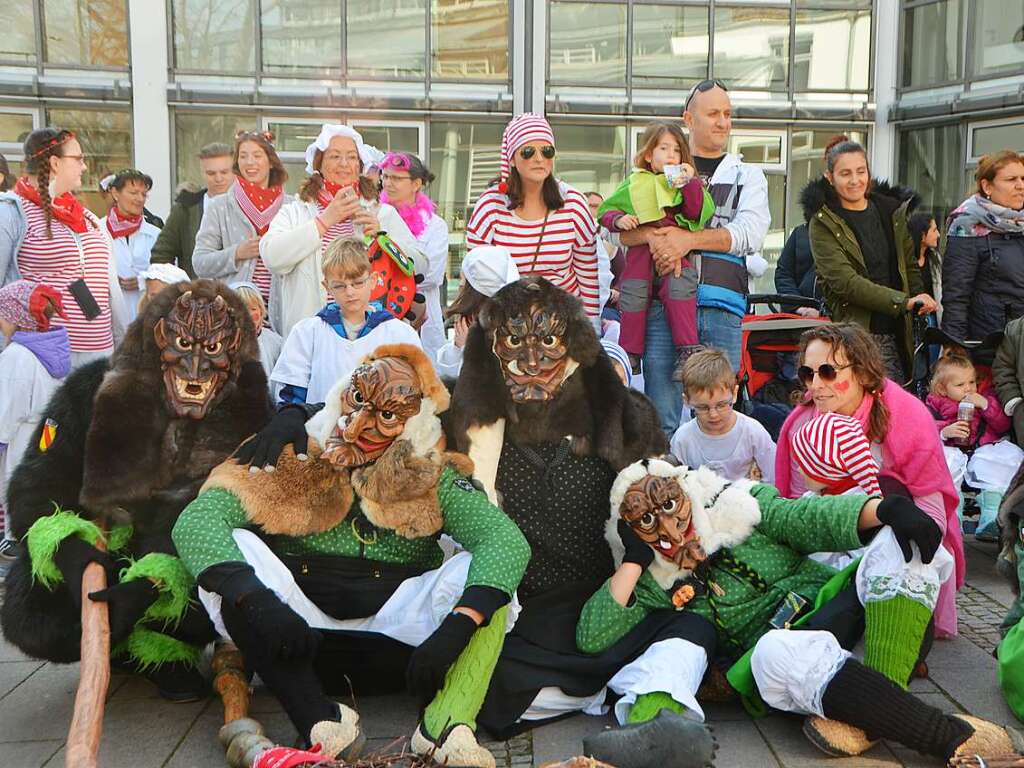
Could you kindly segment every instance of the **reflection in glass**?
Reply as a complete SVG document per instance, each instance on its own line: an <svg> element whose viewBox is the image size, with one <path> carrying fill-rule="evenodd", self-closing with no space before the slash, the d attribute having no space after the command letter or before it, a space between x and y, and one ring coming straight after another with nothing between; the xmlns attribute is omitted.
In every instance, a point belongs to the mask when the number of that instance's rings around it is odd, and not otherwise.
<svg viewBox="0 0 1024 768"><path fill-rule="evenodd" d="M852 140L862 144L870 152L864 132L825 128L816 130L793 130L789 150L789 181L786 225L788 231L805 222L804 213L799 203L800 195L806 185L813 179L819 178L824 170L824 151L830 140L838 134L845 134Z"/></svg>
<svg viewBox="0 0 1024 768"><path fill-rule="evenodd" d="M47 63L102 67L128 67L127 0L44 0L43 7L46 34L44 42Z"/></svg>
<svg viewBox="0 0 1024 768"><path fill-rule="evenodd" d="M828 10L798 11L796 15L794 63L794 90L837 90L866 91L868 87L868 75L870 68L871 12L869 8L862 10Z"/></svg>
<svg viewBox="0 0 1024 768"><path fill-rule="evenodd" d="M346 15L348 72L350 77L423 77L425 72L426 0L348 0Z"/></svg>
<svg viewBox="0 0 1024 768"><path fill-rule="evenodd" d="M86 110L77 108L48 110L46 115L47 125L69 129L75 133L82 146L87 168L83 176L83 191L81 197L86 207L105 216L106 206L98 190L98 181L108 174L130 166L132 162L132 120L130 112Z"/></svg>
<svg viewBox="0 0 1024 768"><path fill-rule="evenodd" d="M33 120L32 115L23 113L6 113L0 112L0 143L13 143L22 144L27 136L33 129Z"/></svg>
<svg viewBox="0 0 1024 768"><path fill-rule="evenodd" d="M635 87L689 87L707 77L709 38L707 9L687 6L633 5L632 80Z"/></svg>
<svg viewBox="0 0 1024 768"><path fill-rule="evenodd" d="M459 267L464 253L465 228L476 200L498 174L500 163L500 142L505 123L487 123L477 124L433 121L430 126L429 168L437 177L428 189L428 194L438 207L438 215L445 219L450 230L449 298L453 297L458 286Z"/></svg>
<svg viewBox="0 0 1024 768"><path fill-rule="evenodd" d="M589 3L570 3L552 2L550 6L550 37L549 56L550 82L577 83L591 85L624 85L626 66L626 6Z"/></svg>
<svg viewBox="0 0 1024 768"><path fill-rule="evenodd" d="M961 75L961 51L963 36L963 26L960 0L946 0L938 3L914 7L904 12L904 47L903 87L919 87L940 84L958 79Z"/></svg>
<svg viewBox="0 0 1024 768"><path fill-rule="evenodd" d="M308 145L314 141L320 132L322 122L314 121L304 123L276 122L270 121L267 128L275 134L275 146L278 152L293 152L304 153Z"/></svg>
<svg viewBox="0 0 1024 768"><path fill-rule="evenodd" d="M218 114L210 112L194 113L177 112L174 117L176 170L175 185L190 181L199 188L206 187L199 165L198 153L204 145L214 142L222 142L232 147L236 133L240 130L253 130L257 128L255 115Z"/></svg>
<svg viewBox="0 0 1024 768"><path fill-rule="evenodd" d="M433 77L453 80L504 81L508 79L508 64L510 43L509 28L509 3L505 0L431 0L431 64Z"/></svg>
<svg viewBox="0 0 1024 768"><path fill-rule="evenodd" d="M786 176L780 172L766 174L768 189L769 208L771 223L762 248L762 255L769 264L768 269L759 277L753 279L753 286L754 292L765 293L774 293L774 275L778 259L785 241L784 212L787 182Z"/></svg>
<svg viewBox="0 0 1024 768"><path fill-rule="evenodd" d="M558 153L555 163L555 174L559 178L582 192L597 191L605 196L611 194L622 180L626 171L625 161L627 145L627 132L625 126L607 125L586 125L557 123L553 127Z"/></svg>
<svg viewBox="0 0 1024 768"><path fill-rule="evenodd" d="M899 142L899 166L896 176L901 182L916 189L923 199L920 210L929 211L935 216L937 221L944 221L948 212L958 205L966 195L963 185L962 176L964 163L961 127L956 124L901 131Z"/></svg>
<svg viewBox="0 0 1024 768"><path fill-rule="evenodd" d="M33 0L6 0L4 11L5 32L0 38L0 62L12 62L16 64L34 64L36 60L35 49L35 32L33 10Z"/></svg>
<svg viewBox="0 0 1024 768"><path fill-rule="evenodd" d="M255 67L254 44L254 0L173 0L174 55L176 69L245 74L253 72Z"/></svg>
<svg viewBox="0 0 1024 768"><path fill-rule="evenodd" d="M353 126L361 135L366 143L384 152L393 151L404 152L419 155L419 129L414 126L376 126L363 124Z"/></svg>
<svg viewBox="0 0 1024 768"><path fill-rule="evenodd" d="M996 125L976 128L972 134L972 144L971 157L977 157L1007 149L1024 152L1024 121L1000 125Z"/></svg>
<svg viewBox="0 0 1024 768"><path fill-rule="evenodd" d="M778 91L786 91L789 48L789 10L781 8L715 8L714 75L728 84L731 89L767 89Z"/></svg>
<svg viewBox="0 0 1024 768"><path fill-rule="evenodd" d="M728 151L742 156L744 162L760 164L779 164L782 160L782 135L774 135L745 134L741 132L733 131L730 135Z"/></svg>
<svg viewBox="0 0 1024 768"><path fill-rule="evenodd" d="M974 5L974 50L973 75L977 77L1009 73L1024 70L1024 5L1018 0L985 0Z"/></svg>
<svg viewBox="0 0 1024 768"><path fill-rule="evenodd" d="M335 0L261 0L262 65L265 72L313 71L339 70L341 66L341 5Z"/></svg>

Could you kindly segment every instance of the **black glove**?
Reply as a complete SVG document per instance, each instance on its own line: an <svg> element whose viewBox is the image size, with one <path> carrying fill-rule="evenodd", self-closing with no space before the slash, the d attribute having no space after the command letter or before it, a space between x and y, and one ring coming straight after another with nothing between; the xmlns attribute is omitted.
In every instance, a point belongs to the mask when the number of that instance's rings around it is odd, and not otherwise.
<svg viewBox="0 0 1024 768"><path fill-rule="evenodd" d="M255 640L266 654L268 659L278 659L287 660L314 657L323 637L291 608L279 599L273 591L265 587L248 593L239 601L238 606L253 634Z"/></svg>
<svg viewBox="0 0 1024 768"><path fill-rule="evenodd" d="M115 645L127 637L149 606L153 604L160 595L155 583L146 578L126 582L117 583L103 590L89 593L89 599L95 602L104 602L108 603L111 645Z"/></svg>
<svg viewBox="0 0 1024 768"><path fill-rule="evenodd" d="M912 558L911 542L916 543L920 551L922 562L926 564L931 562L942 541L943 534L938 525L909 499L902 496L890 496L883 499L877 509L877 518L892 529L901 548L906 562L910 562Z"/></svg>
<svg viewBox="0 0 1024 768"><path fill-rule="evenodd" d="M441 624L412 654L406 671L407 685L410 692L422 701L427 701L433 697L442 686L448 670L468 644L477 628L476 622L466 614L453 612L448 615Z"/></svg>
<svg viewBox="0 0 1024 768"><path fill-rule="evenodd" d="M289 443L293 446L296 456L308 453L308 436L304 425L308 418L306 409L297 405L288 405L278 412L263 429L236 449L233 456L240 463L261 468L275 466L282 451Z"/></svg>
<svg viewBox="0 0 1024 768"><path fill-rule="evenodd" d="M76 609L81 612L82 576L87 565L92 562L97 562L105 569L108 584L116 582L117 567L113 559L109 554L98 549L77 536L72 535L64 539L58 547L53 557L55 563L63 575Z"/></svg>
<svg viewBox="0 0 1024 768"><path fill-rule="evenodd" d="M640 538L626 521L620 518L618 522L617 529L625 549L623 557L623 563L634 563L645 569L652 563L655 555L654 549Z"/></svg>

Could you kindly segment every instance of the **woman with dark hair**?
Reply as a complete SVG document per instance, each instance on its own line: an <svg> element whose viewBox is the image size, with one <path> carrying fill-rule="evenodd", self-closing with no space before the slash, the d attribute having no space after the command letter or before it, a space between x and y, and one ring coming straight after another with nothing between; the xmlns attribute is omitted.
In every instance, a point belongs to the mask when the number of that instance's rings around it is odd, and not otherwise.
<svg viewBox="0 0 1024 768"><path fill-rule="evenodd" d="M537 274L581 300L587 313L598 328L600 310L597 259L597 226L583 194L553 176L553 162L556 152L551 127L541 115L526 112L513 118L504 130L501 149L501 171L498 183L486 190L477 201L466 231L467 248L485 245L505 246L511 252L521 275Z"/></svg>
<svg viewBox="0 0 1024 768"><path fill-rule="evenodd" d="M935 218L930 213L923 211L912 213L908 218L908 226L914 246L914 252L924 288L924 292L933 297L939 306L938 312L941 313L941 257L938 251L940 237Z"/></svg>
<svg viewBox="0 0 1024 768"><path fill-rule="evenodd" d="M271 306L274 329L284 337L298 321L314 315L323 307L327 297L322 285L321 260L325 248L338 237L373 237L384 231L404 255L415 262L416 272L424 272L425 260L415 238L394 207L378 201L378 187L363 175L364 168L381 160L379 151L365 144L357 131L345 125L324 124L315 141L307 147L305 155L308 178L302 183L296 199L283 206L260 243L260 255L280 285L281 299L276 310Z"/></svg>
<svg viewBox="0 0 1024 768"><path fill-rule="evenodd" d="M274 147L274 135L267 131L240 131L236 136L232 158L235 180L228 192L212 199L204 212L196 240L192 261L197 276L220 280L227 283L250 282L257 286L270 314L271 326L277 328L281 301L270 271L260 257L260 241L283 204L290 202L293 197L284 192L283 186L289 176Z"/></svg>
<svg viewBox="0 0 1024 768"><path fill-rule="evenodd" d="M70 130L44 127L29 134L24 145L26 175L18 179L13 191L0 194L0 279L4 285L22 278L49 285L60 291L67 318L56 318L53 323L67 327L73 367L110 354L124 332L125 318L124 302L114 265L109 236L98 220L72 193L81 188L86 165L81 144Z"/></svg>
<svg viewBox="0 0 1024 768"><path fill-rule="evenodd" d="M825 172L822 178L811 181L801 193L801 203L807 216L812 255L824 295L832 317L839 322L856 322L871 333L881 349L889 377L903 384L911 362L913 343L911 311L924 315L936 311L936 301L924 291L907 224L908 211L917 203L917 197L912 191L894 187L871 178L866 152L862 146L840 135L831 141L825 151Z"/></svg>
<svg viewBox="0 0 1024 768"><path fill-rule="evenodd" d="M448 262L449 231L446 221L436 214L436 206L423 190L436 178L417 156L407 153L389 152L379 164L382 190L380 201L394 207L408 227L426 260L423 280L417 288L425 296L426 318L420 329L421 342L425 351L432 361L436 361L437 353L446 342L440 296L440 288L445 279Z"/></svg>
<svg viewBox="0 0 1024 768"><path fill-rule="evenodd" d="M961 532L956 510L959 499L946 464L941 443L931 414L923 403L886 377L886 367L877 345L870 334L857 323L825 324L805 332L801 338L799 378L807 389L807 398L792 411L781 429L776 454L775 483L781 495L794 498L801 496L808 488L791 452L790 437L818 414L830 412L852 417L860 423L871 445L871 453L880 467L882 488L886 488L885 476L905 487L917 507L925 511L943 533L943 545L956 561L954 575L942 586L934 612L935 630L938 637L955 635L957 631L955 593L963 584L965 565Z"/></svg>
<svg viewBox="0 0 1024 768"><path fill-rule="evenodd" d="M139 283L139 275L149 267L151 251L160 233L160 229L145 219L145 203L153 182L151 177L141 171L129 168L119 171L107 185L112 199L112 205L106 216L101 220L111 237L119 282L125 301L127 319L134 320L145 287Z"/></svg>
<svg viewBox="0 0 1024 768"><path fill-rule="evenodd" d="M0 192L5 192L9 190L11 186L11 175L9 165L7 159L0 153Z"/></svg>
<svg viewBox="0 0 1024 768"><path fill-rule="evenodd" d="M981 157L975 176L977 184L975 193L950 214L942 272L944 300L943 330L955 339L982 339L991 333L1003 330L1008 321L1024 316L1024 155L1010 149Z"/></svg>

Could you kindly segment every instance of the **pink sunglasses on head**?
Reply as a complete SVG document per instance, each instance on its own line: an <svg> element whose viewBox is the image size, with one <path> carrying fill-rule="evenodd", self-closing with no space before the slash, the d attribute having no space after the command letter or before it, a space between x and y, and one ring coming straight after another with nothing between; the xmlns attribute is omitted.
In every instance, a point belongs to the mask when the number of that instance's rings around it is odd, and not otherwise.
<svg viewBox="0 0 1024 768"><path fill-rule="evenodd" d="M386 169L391 168L396 170L411 171L411 164L409 158L404 154L392 152L388 152L378 166L382 169Z"/></svg>

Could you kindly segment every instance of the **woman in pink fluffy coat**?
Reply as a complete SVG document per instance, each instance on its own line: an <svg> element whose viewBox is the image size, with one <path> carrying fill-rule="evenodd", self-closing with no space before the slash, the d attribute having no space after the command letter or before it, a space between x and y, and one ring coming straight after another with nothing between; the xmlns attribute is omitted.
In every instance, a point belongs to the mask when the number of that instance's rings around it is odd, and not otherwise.
<svg viewBox="0 0 1024 768"><path fill-rule="evenodd" d="M881 478L889 477L913 498L915 505L924 510L943 533L943 546L956 562L953 574L942 586L933 612L936 637L948 637L957 634L955 593L963 584L965 569L962 536L956 512L958 497L945 462L941 444L931 416L924 404L885 377L885 367L878 349L868 333L855 324L825 324L805 332L801 340L799 376L809 392L806 402L794 409L784 424L779 438L776 459L776 485L783 496L798 497L807 490L790 451L790 436L807 421L819 413L834 412L853 417L860 422L871 444L872 453L881 468ZM884 521L898 533L900 521Z"/></svg>

